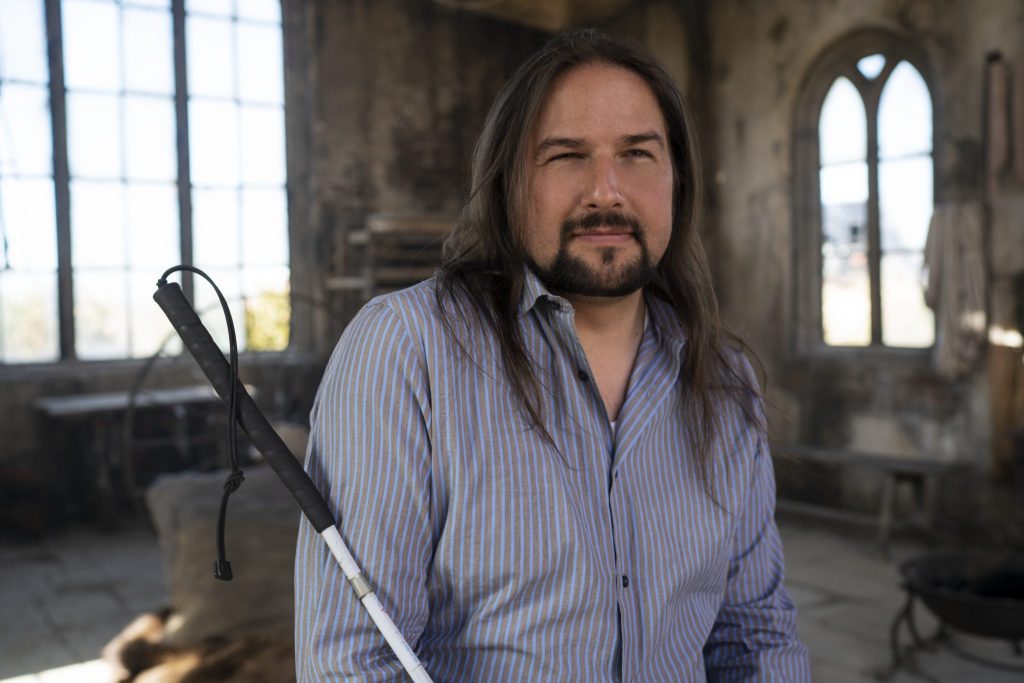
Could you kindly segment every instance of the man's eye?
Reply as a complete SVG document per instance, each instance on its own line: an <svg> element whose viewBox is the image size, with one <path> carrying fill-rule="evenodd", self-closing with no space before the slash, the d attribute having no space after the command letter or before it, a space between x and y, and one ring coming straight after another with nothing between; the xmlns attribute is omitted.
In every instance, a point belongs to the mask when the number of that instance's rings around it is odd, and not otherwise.
<svg viewBox="0 0 1024 683"><path fill-rule="evenodd" d="M652 153L646 150L642 149L631 149L626 152L626 155L631 157L638 158L654 158Z"/></svg>
<svg viewBox="0 0 1024 683"><path fill-rule="evenodd" d="M570 159L579 159L584 158L582 154L575 152L566 152L557 154L549 158L549 161L554 161Z"/></svg>

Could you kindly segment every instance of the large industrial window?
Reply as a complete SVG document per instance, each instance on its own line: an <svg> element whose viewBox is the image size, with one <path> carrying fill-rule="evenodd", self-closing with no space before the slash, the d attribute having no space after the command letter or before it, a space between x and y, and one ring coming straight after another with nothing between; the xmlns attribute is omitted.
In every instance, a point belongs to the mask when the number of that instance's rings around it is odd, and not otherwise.
<svg viewBox="0 0 1024 683"><path fill-rule="evenodd" d="M251 350L280 349L287 345L289 264L285 186L282 33L279 0L2 0L0 10L0 364L141 357L159 350L169 328L150 296L163 269L178 262L192 263L210 272L241 315L236 317L241 345ZM205 288L186 276L182 283L201 311L213 300Z"/></svg>
<svg viewBox="0 0 1024 683"><path fill-rule="evenodd" d="M922 60L900 40L886 34L870 33L856 35L819 62L805 85L797 120L798 216L804 275L801 292L804 327L813 329L816 344L834 347L875 347L924 348L934 344L935 318L924 302L923 254L934 203L933 108L931 96L920 67Z"/></svg>

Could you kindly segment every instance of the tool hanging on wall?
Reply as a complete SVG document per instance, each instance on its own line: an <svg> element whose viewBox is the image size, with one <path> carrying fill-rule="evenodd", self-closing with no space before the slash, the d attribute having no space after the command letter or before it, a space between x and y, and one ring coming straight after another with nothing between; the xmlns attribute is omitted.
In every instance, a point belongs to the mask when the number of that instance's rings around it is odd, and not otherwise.
<svg viewBox="0 0 1024 683"><path fill-rule="evenodd" d="M215 577L230 581L232 574L224 543L224 528L228 496L241 485L244 477L235 460L235 429L240 425L298 503L303 513L324 540L362 604L411 679L416 683L431 683L431 678L382 605L342 539L328 505L309 477L272 427L239 380L237 374L237 346L233 324L227 302L209 276L193 266L179 265L166 270L158 282L154 298L228 409L229 448L232 460L232 472L225 484L218 525L218 559L215 564ZM177 283L168 282L167 278L176 271L188 271L200 275L214 287L224 311L229 337L229 358L226 359Z"/></svg>

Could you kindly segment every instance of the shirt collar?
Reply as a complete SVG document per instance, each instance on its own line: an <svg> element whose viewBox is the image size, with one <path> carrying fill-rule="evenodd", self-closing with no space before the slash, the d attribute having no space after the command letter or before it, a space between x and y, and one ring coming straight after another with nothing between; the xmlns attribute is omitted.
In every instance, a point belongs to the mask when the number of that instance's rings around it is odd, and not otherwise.
<svg viewBox="0 0 1024 683"><path fill-rule="evenodd" d="M669 303L648 289L645 293L645 301L647 308L647 323L658 339L678 353L682 352L686 339L685 329ZM565 299L550 292L539 279L532 269L524 265L524 278L523 291L518 310L521 317L540 305L555 310L571 310L571 304Z"/></svg>
<svg viewBox="0 0 1024 683"><path fill-rule="evenodd" d="M538 304L560 309L571 306L568 301L561 297L551 294L529 266L523 265L524 274L523 291L519 306L519 315L523 316L535 308Z"/></svg>
<svg viewBox="0 0 1024 683"><path fill-rule="evenodd" d="M686 333L682 323L672 306L662 298L648 289L645 293L645 300L647 307L648 319L650 326L661 343L671 349L676 353L681 354L686 342Z"/></svg>

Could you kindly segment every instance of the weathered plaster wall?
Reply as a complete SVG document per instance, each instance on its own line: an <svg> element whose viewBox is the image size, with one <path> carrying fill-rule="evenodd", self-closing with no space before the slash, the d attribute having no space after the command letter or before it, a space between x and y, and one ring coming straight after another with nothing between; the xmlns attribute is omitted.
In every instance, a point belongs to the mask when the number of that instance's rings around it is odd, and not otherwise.
<svg viewBox="0 0 1024 683"><path fill-rule="evenodd" d="M719 291L726 320L752 343L768 366L775 436L779 441L887 452L932 458L968 460L987 467L990 434L987 383L984 361L967 379L948 383L935 377L926 357L885 359L866 353L835 359L796 354L793 342L795 268L792 164L794 107L801 83L817 56L828 46L852 30L876 26L908 35L925 49L935 78L932 96L940 124L937 137L937 179L946 200L981 198L983 71L987 53L998 49L1013 64L1024 69L1024 4L1016 0L992 0L982 3L965 0L847 0L765 1L721 0L712 4L710 26L712 51L711 84L713 115L717 122L712 152L715 167L714 248Z"/></svg>
<svg viewBox="0 0 1024 683"><path fill-rule="evenodd" d="M306 4L310 22L313 66L311 82L314 98L309 117L312 208L309 215L308 238L315 246L314 270L324 275L357 273L358 254L346 244L349 232L363 228L367 216L374 213L454 214L467 190L469 165L472 149L491 101L510 74L544 40L545 34L504 21L450 9L429 0L350 0ZM319 340L331 346L361 300L327 292L337 308Z"/></svg>

